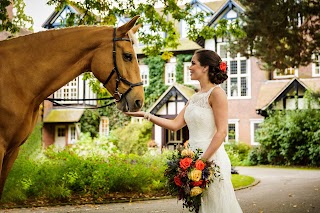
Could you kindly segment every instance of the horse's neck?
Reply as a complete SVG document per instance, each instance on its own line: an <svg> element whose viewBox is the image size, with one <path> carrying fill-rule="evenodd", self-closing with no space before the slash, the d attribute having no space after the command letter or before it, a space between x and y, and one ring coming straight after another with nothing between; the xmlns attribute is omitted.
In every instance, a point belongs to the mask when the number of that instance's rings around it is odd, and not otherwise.
<svg viewBox="0 0 320 213"><path fill-rule="evenodd" d="M15 39L15 44L9 45L10 49L15 51L14 61L11 60L12 68L11 72L15 73L16 77L18 78L17 83L19 87L19 82L24 91L28 91L33 95L41 102L47 97L55 91L85 71L89 70L90 63L94 50L100 45L108 39L109 39L111 45L112 36L112 32L109 28L95 27L78 27L61 30L52 30L30 35L19 39Z"/></svg>

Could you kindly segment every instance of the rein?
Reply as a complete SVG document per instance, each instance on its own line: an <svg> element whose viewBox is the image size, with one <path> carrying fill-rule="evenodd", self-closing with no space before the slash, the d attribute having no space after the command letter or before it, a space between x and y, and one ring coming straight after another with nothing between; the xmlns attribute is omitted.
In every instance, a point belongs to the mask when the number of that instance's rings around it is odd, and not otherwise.
<svg viewBox="0 0 320 213"><path fill-rule="evenodd" d="M116 87L112 98L90 99L64 99L46 98L45 100L51 101L54 104L68 108L95 109L106 107L111 105L122 100L135 86L139 86L143 85L143 82L133 83L132 83L123 77L122 76L119 71L117 66L116 59L116 42L119 41L127 41L131 42L131 38L117 38L116 35L116 29L118 28L114 28L113 35L113 61L114 67L106 80L103 84L104 87L108 82L109 82L115 72L117 76L116 81ZM96 100L107 100L109 99L115 99L115 102L112 102L102 106L96 107L84 107L66 106L68 105L58 103L57 101L75 101ZM122 82L129 86L129 87L124 93L120 93L119 90L119 83Z"/></svg>
<svg viewBox="0 0 320 213"><path fill-rule="evenodd" d="M118 74L117 75L116 83L116 87L113 96L114 97L116 102L118 102L130 92L135 86L140 86L144 84L141 82L136 83L132 83L127 80L123 77L121 75L118 69L116 61L116 42L119 41L127 41L131 42L131 39L129 38L116 38L116 29L118 28L114 28L113 35L113 59L114 67L112 70L112 71L106 80L103 84L104 87L110 80L114 73ZM123 93L120 93L118 89L120 81L128 85L129 87L127 91Z"/></svg>

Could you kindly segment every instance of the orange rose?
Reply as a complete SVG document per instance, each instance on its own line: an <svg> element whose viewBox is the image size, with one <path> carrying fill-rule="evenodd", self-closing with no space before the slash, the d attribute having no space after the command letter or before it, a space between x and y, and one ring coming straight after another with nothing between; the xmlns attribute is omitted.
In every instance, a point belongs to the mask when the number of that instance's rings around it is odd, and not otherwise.
<svg viewBox="0 0 320 213"><path fill-rule="evenodd" d="M178 186L182 186L183 183L182 183L181 179L177 176L175 176L174 179L175 184Z"/></svg>
<svg viewBox="0 0 320 213"><path fill-rule="evenodd" d="M197 160L195 164L196 168L196 169L201 170L203 170L205 167L205 163L201 160Z"/></svg>
<svg viewBox="0 0 320 213"><path fill-rule="evenodd" d="M180 163L180 167L185 170L190 167L191 163L192 163L192 159L190 158L183 158L185 159L181 159L179 165Z"/></svg>

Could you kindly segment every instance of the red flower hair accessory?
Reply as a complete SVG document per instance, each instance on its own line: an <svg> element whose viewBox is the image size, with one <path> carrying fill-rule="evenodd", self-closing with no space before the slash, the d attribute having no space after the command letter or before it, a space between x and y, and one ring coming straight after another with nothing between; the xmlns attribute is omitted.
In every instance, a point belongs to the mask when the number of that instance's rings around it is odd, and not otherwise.
<svg viewBox="0 0 320 213"><path fill-rule="evenodd" d="M222 70L224 72L228 71L227 70L227 63L222 61L221 61L219 66L220 70Z"/></svg>

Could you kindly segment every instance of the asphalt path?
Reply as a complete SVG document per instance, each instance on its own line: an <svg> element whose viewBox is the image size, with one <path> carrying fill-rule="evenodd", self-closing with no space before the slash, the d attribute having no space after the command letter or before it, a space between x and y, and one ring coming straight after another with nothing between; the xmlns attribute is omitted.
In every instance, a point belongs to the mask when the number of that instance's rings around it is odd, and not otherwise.
<svg viewBox="0 0 320 213"><path fill-rule="evenodd" d="M279 168L245 167L236 167L240 174L253 176L260 182L254 186L236 191L236 195L242 208L244 213L301 213L305 212L316 213L320 213L320 170L287 169ZM62 206L48 207L9 209L0 211L6 213L16 213L20 212L27 213L33 212L66 213L116 213L186 213L189 211L182 208L182 202L177 202L177 199L164 199L143 201L139 201L128 203L120 203L97 205L84 205Z"/></svg>

